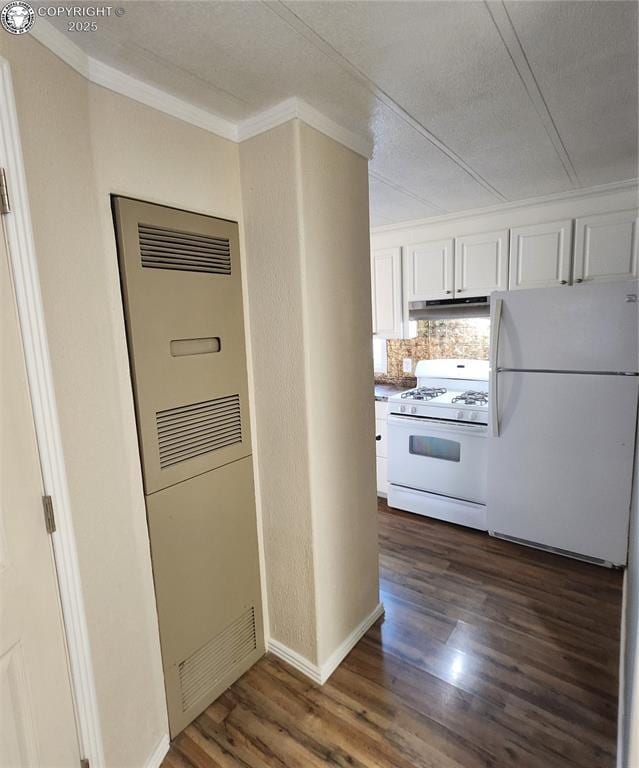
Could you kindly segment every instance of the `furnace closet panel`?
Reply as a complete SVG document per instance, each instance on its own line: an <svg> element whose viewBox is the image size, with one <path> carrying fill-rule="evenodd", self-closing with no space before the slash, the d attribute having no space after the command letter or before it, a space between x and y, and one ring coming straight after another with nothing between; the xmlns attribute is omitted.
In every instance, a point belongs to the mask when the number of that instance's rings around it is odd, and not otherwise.
<svg viewBox="0 0 639 768"><path fill-rule="evenodd" d="M171 735L177 734L264 652L243 317L238 228L233 222L116 196L113 200L126 327L151 546Z"/></svg>

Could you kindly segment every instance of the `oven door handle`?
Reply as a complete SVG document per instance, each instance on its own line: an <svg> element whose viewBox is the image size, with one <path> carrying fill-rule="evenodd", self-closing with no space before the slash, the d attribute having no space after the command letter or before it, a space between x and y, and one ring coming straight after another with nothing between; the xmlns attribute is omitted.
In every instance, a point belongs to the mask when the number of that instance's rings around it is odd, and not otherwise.
<svg viewBox="0 0 639 768"><path fill-rule="evenodd" d="M429 431L464 432L468 434L473 433L481 433L486 431L486 425L481 423L442 421L420 417L414 417L395 414L388 414L387 422L390 428L394 425L399 426L410 424L418 425L424 430Z"/></svg>
<svg viewBox="0 0 639 768"><path fill-rule="evenodd" d="M489 410L491 430L491 435L498 438L500 429L499 416L498 379L499 371L498 367L499 339L501 326L503 299L496 299L492 302L493 309L490 333L490 352L489 375L489 391L490 401Z"/></svg>

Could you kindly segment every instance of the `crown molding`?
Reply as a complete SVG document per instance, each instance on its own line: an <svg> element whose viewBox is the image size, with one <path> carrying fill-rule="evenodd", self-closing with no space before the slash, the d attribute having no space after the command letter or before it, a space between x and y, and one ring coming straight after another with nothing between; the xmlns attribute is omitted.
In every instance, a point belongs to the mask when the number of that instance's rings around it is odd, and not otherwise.
<svg viewBox="0 0 639 768"><path fill-rule="evenodd" d="M85 78L89 79L89 57L82 49L47 21L38 18L29 34L34 38Z"/></svg>
<svg viewBox="0 0 639 768"><path fill-rule="evenodd" d="M477 216L482 216L510 211L537 205L551 204L556 202L585 199L598 196L634 190L638 195L637 203L639 206L639 177L627 180L551 194L483 207L454 212L418 219L389 224L371 228L371 235L380 234L465 219Z"/></svg>
<svg viewBox="0 0 639 768"><path fill-rule="evenodd" d="M324 134L368 159L372 153L373 146L370 140L343 127L317 110L302 99L296 97L292 97L254 116L238 123L238 141L244 141L293 119L299 119Z"/></svg>
<svg viewBox="0 0 639 768"><path fill-rule="evenodd" d="M197 106L123 72L90 56L71 40L46 20L38 19L30 34L38 41L77 72L91 82L221 137L238 143L278 126L292 119L298 119L368 159L372 153L372 143L368 138L343 127L301 99L295 97L287 99L271 108L236 123L211 111Z"/></svg>
<svg viewBox="0 0 639 768"><path fill-rule="evenodd" d="M169 94L156 87L146 83L92 57L46 20L38 19L31 32L32 36L81 75L94 84L101 86L224 138L237 142L238 131L235 123L215 114Z"/></svg>
<svg viewBox="0 0 639 768"><path fill-rule="evenodd" d="M226 139L237 142L238 132L236 124L224 118L165 92L158 88L135 78L109 65L94 59L90 59L88 79L93 83L113 91L200 128Z"/></svg>

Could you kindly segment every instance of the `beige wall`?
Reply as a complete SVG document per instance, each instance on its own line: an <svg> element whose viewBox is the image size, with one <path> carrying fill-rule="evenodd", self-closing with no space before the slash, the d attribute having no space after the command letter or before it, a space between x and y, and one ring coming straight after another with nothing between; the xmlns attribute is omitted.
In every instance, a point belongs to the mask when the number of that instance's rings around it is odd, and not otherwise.
<svg viewBox="0 0 639 768"><path fill-rule="evenodd" d="M242 143L240 152L247 249L256 396L257 436L262 490L266 568L271 636L315 664L323 664L345 639L378 605L377 531L375 486L374 417L370 395L373 378L372 368L367 167L366 160L297 120Z"/></svg>
<svg viewBox="0 0 639 768"><path fill-rule="evenodd" d="M306 423L305 352L302 328L302 277L299 250L301 231L297 215L296 160L293 150L297 123L290 122L243 143L240 150L243 200L246 212L245 225L249 301L251 305L250 334L253 350L257 452L259 456L259 478L261 489L270 636L312 661L317 657L308 453L308 428Z"/></svg>
<svg viewBox="0 0 639 768"><path fill-rule="evenodd" d="M321 666L378 603L378 560L374 414L369 395L373 381L368 193L368 160L302 123L300 127L300 198L303 227L303 303L306 329L309 447L317 600L318 661Z"/></svg>
<svg viewBox="0 0 639 768"><path fill-rule="evenodd" d="M301 265L299 257L300 223L297 217L296 160L292 150L297 124L291 122L241 144L240 151L244 208L251 213L245 217L248 292L252 309L250 334L253 350L257 450L260 457L259 474L261 489L270 636L311 660L317 660L314 581L306 413L304 340L300 325L302 312Z"/></svg>
<svg viewBox="0 0 639 768"><path fill-rule="evenodd" d="M88 83L32 39L2 36L0 53L11 62L20 125L43 296L88 621L107 765L111 768L142 767L167 728L163 684L147 532L121 304L109 193L119 193L238 220L241 216L238 150L236 145Z"/></svg>
<svg viewBox="0 0 639 768"><path fill-rule="evenodd" d="M156 613L109 194L121 194L238 220L242 228L242 197L251 214L246 219L245 277L251 302L249 367L255 386L254 425L264 519L271 635L315 663L322 663L378 603L373 417L369 394L372 380L366 160L296 121L242 144L242 191L238 146L87 82L31 38L1 37L0 50L12 67L47 325L107 763L112 768L142 767L167 727Z"/></svg>

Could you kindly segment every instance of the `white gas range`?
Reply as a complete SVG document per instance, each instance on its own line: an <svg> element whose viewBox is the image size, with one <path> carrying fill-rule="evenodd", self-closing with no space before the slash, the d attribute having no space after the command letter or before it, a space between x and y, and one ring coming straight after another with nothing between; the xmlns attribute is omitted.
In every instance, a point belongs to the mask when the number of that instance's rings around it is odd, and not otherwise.
<svg viewBox="0 0 639 768"><path fill-rule="evenodd" d="M416 368L417 388L390 397L388 421L388 503L392 507L487 531L486 516L486 442L488 418L488 361L447 359L419 361Z"/></svg>

